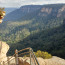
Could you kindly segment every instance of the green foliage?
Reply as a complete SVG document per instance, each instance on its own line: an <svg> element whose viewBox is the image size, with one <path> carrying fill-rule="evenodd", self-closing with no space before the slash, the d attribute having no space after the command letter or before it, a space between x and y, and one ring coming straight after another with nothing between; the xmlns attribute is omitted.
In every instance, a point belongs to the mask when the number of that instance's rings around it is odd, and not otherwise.
<svg viewBox="0 0 65 65"><path fill-rule="evenodd" d="M46 51L50 53L55 56L55 55L60 57L65 58L65 50L64 52L65 48L65 25L61 25L63 26L60 26L56 28L45 30L41 32L34 34L31 35L19 42L17 43L25 46L24 48L28 47L32 47L34 50L35 51L39 50ZM24 43L24 44L23 45L23 43Z"/></svg>
<svg viewBox="0 0 65 65"><path fill-rule="evenodd" d="M52 55L47 52L42 51L38 50L39 51L35 52L35 55L38 57L42 57L43 59L47 59L52 58Z"/></svg>
<svg viewBox="0 0 65 65"><path fill-rule="evenodd" d="M23 12L21 8L17 10L13 11L13 13L10 13L8 16L7 14L5 18L8 19L8 21L3 21L5 22L1 24L0 27L0 33L1 37L0 40L1 38L4 42L5 41L10 44L11 43L15 43L20 41L21 40L22 40L28 36L32 34L38 33L40 31L48 29L53 28L60 26L63 22L64 14L63 16L61 12L62 17L61 15L59 19L59 17L57 17L58 13L58 10L64 6L64 4L58 5L60 4L56 5L52 5L38 6L33 5L35 6L24 6L23 8L26 8ZM46 11L46 8L49 9L50 13L46 12L41 12L41 11L44 7ZM27 8L31 7L30 8L32 9L29 10L31 11L27 13ZM23 34L23 29L26 29L24 33ZM9 19L12 17L12 18L9 22ZM50 11L50 7L52 10L53 11ZM42 16L45 14L47 16ZM65 11L62 12L65 13ZM4 33L4 37L3 35ZM33 8L34 7L34 10Z"/></svg>
<svg viewBox="0 0 65 65"><path fill-rule="evenodd" d="M35 19L31 19L33 20L24 21L20 21L16 22L18 21L14 22L7 22L7 25L6 26L2 25L5 27L1 27L0 32L1 37L0 40L1 38L4 42L5 41L10 44L11 43L15 43L20 41L21 40L22 40L28 36L32 34L38 33L38 32L43 30L52 28L57 27L62 24L62 19L57 19L53 20L55 19L50 20L49 19L47 24L44 23L44 20L40 19L40 23L38 19L37 23ZM59 20L60 20L60 21L59 22ZM5 22L4 21L4 23L5 23Z"/></svg>

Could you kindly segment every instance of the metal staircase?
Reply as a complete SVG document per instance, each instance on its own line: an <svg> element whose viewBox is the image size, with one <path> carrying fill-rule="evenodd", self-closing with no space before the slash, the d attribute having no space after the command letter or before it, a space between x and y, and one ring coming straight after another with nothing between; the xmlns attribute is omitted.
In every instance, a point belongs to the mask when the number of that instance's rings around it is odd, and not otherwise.
<svg viewBox="0 0 65 65"><path fill-rule="evenodd" d="M38 61L34 53L32 48L26 48L18 51L16 48L15 53L13 56L7 58L7 61L4 62L4 61L2 63L0 63L0 65L26 65L26 64L23 64L19 62L19 58L28 58L28 61L30 61L28 62L29 63L29 65L39 65ZM21 61L22 62L22 61ZM28 64L27 65L28 65Z"/></svg>

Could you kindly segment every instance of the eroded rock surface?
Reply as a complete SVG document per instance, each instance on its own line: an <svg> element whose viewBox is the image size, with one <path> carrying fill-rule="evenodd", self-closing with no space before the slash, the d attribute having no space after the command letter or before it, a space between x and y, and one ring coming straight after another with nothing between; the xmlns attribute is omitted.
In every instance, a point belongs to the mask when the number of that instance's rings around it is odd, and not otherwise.
<svg viewBox="0 0 65 65"><path fill-rule="evenodd" d="M7 44L5 43L7 42L4 42L0 41L0 62L6 61L7 60L7 56L6 55L9 49L9 45Z"/></svg>
<svg viewBox="0 0 65 65"><path fill-rule="evenodd" d="M51 57L53 58L48 59L44 59L40 57L37 58L38 61L40 65L65 65L65 59L60 58L55 56ZM28 65L30 64L30 59L29 57L19 57L20 60L23 61L21 60L25 61L25 59L27 63L29 63ZM31 59L32 63L31 61L32 65L34 65L34 61L35 60ZM10 63L15 64L13 61L15 61L15 59L11 61L13 62ZM19 62L20 65L21 65L23 64Z"/></svg>
<svg viewBox="0 0 65 65"><path fill-rule="evenodd" d="M40 58L37 58L40 65L65 65L65 60L61 58L54 56L53 57L49 59L45 59L38 57Z"/></svg>

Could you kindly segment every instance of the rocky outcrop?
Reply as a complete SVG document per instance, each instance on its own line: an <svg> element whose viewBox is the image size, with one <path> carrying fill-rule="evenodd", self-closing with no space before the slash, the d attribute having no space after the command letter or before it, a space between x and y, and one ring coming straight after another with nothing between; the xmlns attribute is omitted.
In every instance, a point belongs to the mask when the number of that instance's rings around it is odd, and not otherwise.
<svg viewBox="0 0 65 65"><path fill-rule="evenodd" d="M40 65L65 65L65 60L61 58L54 56L52 58L48 59L44 59L40 57L37 58L38 61ZM5 43L7 42L1 42L0 40L0 62L7 61L7 57L6 54L9 49L9 45L7 44ZM25 65L30 65L30 58L28 57L19 57L19 64L22 65L23 62L24 64ZM12 57L13 58L10 57L8 58L11 58L11 62L10 60L11 65L15 65L15 57ZM34 65L33 62L34 60L32 58L32 64ZM21 59L22 62L20 62ZM12 61L12 59L13 59L13 60Z"/></svg>
<svg viewBox="0 0 65 65"><path fill-rule="evenodd" d="M49 16L47 15L51 14L52 10L52 8L47 8L43 7L40 11L38 15L41 16Z"/></svg>
<svg viewBox="0 0 65 65"><path fill-rule="evenodd" d="M6 61L7 60L7 56L6 55L9 49L9 45L7 44L5 43L7 42L1 42L0 40L0 62Z"/></svg>
<svg viewBox="0 0 65 65"><path fill-rule="evenodd" d="M53 58L48 59L44 59L39 57L40 58L37 58L40 65L65 65L65 60L55 56L51 57Z"/></svg>
<svg viewBox="0 0 65 65"><path fill-rule="evenodd" d="M61 58L54 56L52 58L48 59L44 59L40 57L37 58L38 61L40 65L65 65L65 60ZM27 63L27 65L31 64L30 63L30 58L28 57L19 57L20 61L19 59L19 65L22 65L23 62L26 63ZM16 60L14 59L13 59L11 63L12 65L16 63L14 62L12 62ZM34 65L34 60L32 58L32 65ZM21 59L22 62L20 62ZM26 62L24 62L24 61L25 61ZM24 64L24 65L25 65L26 64Z"/></svg>
<svg viewBox="0 0 65 65"><path fill-rule="evenodd" d="M51 13L52 9L53 8L43 8L42 7L41 12L45 12L49 14Z"/></svg>

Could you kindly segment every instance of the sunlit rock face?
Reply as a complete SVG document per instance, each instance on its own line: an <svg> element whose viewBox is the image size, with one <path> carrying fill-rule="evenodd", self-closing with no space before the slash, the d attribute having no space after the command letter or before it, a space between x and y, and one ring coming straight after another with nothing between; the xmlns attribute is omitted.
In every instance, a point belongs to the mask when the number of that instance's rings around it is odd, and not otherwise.
<svg viewBox="0 0 65 65"><path fill-rule="evenodd" d="M55 56L51 57L53 58L48 59L44 59L40 57L38 58L37 59L40 65L65 65L65 59L60 58Z"/></svg>
<svg viewBox="0 0 65 65"><path fill-rule="evenodd" d="M0 62L6 61L7 60L7 56L6 55L9 49L9 45L7 44L5 43L7 42L1 42L0 40Z"/></svg>
<svg viewBox="0 0 65 65"><path fill-rule="evenodd" d="M49 16L47 15L51 14L52 10L52 8L47 8L43 7L38 15L41 16Z"/></svg>

